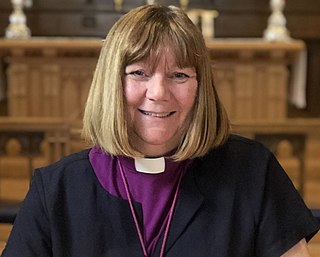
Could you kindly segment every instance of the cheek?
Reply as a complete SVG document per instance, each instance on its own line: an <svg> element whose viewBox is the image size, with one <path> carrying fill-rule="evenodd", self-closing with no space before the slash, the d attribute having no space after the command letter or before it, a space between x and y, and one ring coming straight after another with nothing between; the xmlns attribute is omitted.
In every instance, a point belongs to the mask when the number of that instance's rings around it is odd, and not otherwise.
<svg viewBox="0 0 320 257"><path fill-rule="evenodd" d="M182 107L186 110L190 111L192 108L194 104L197 92L197 85L196 85L188 88L187 90L183 90L179 95L179 101Z"/></svg>
<svg viewBox="0 0 320 257"><path fill-rule="evenodd" d="M124 94L128 107L132 106L137 105L140 103L143 98L143 92L142 88L137 85L136 84L131 82L131 83L126 82L124 85Z"/></svg>

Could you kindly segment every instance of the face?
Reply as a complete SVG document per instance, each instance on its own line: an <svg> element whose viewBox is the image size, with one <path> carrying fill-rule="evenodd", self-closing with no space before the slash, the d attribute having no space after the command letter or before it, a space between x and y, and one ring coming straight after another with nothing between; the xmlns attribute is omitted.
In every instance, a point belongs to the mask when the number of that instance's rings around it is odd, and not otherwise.
<svg viewBox="0 0 320 257"><path fill-rule="evenodd" d="M124 92L127 105L128 121L130 132L130 139L135 149L147 156L162 156L177 147L188 126L188 118L193 107L197 91L197 87L196 72L194 67L189 67L179 68L176 63L173 52L169 49L162 49L156 60L151 58L131 64L125 67Z"/></svg>

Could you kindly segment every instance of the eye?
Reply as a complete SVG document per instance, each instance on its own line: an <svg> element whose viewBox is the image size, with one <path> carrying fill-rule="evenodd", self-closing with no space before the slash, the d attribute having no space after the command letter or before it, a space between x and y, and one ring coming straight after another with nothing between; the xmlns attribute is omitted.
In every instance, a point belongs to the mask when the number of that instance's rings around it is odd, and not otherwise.
<svg viewBox="0 0 320 257"><path fill-rule="evenodd" d="M176 72L178 73L174 73L174 77L178 79L187 78L191 77L190 76L186 74L181 72Z"/></svg>
<svg viewBox="0 0 320 257"><path fill-rule="evenodd" d="M173 73L170 77L172 79L177 83L185 83L191 76L185 73L181 72L177 72Z"/></svg>
<svg viewBox="0 0 320 257"><path fill-rule="evenodd" d="M126 76L129 76L134 79L137 80L141 81L142 80L146 80L150 77L142 70L135 70L125 73Z"/></svg>
<svg viewBox="0 0 320 257"><path fill-rule="evenodd" d="M145 76L145 73L143 71L139 70L135 71L133 71L127 74L130 75L138 77Z"/></svg>

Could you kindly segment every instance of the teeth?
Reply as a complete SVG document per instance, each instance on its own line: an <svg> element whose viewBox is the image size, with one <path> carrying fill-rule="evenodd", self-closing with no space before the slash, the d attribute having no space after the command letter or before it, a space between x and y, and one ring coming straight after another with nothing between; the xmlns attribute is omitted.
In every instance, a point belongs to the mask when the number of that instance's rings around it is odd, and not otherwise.
<svg viewBox="0 0 320 257"><path fill-rule="evenodd" d="M142 111L143 114L154 117L160 118L164 118L169 116L174 112L162 113L158 113L150 112Z"/></svg>

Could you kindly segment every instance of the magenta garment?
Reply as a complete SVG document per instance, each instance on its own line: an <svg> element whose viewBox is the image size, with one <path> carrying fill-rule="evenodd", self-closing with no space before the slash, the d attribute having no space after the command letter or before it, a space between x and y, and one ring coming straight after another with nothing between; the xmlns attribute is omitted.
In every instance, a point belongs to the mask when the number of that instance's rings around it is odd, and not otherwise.
<svg viewBox="0 0 320 257"><path fill-rule="evenodd" d="M100 183L106 191L113 195L127 200L124 185L119 170L117 162L117 158L119 158L124 171L133 201L138 202L142 205L143 218L144 240L148 254L153 252L161 234L164 230L168 215L173 199L179 176L183 171L183 175L191 161L174 162L168 158L165 159L165 172L157 174L148 174L135 171L134 159L122 156L114 157L113 158L98 147L93 147L89 154L89 160Z"/></svg>

